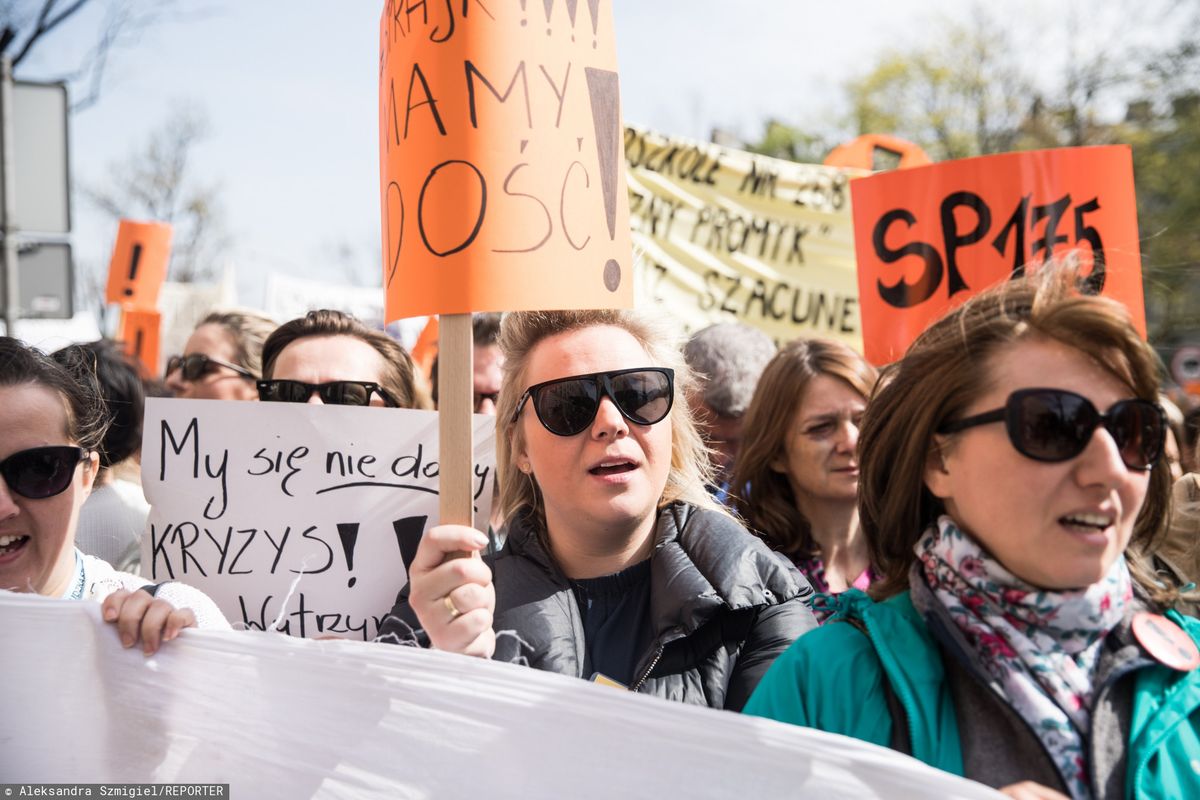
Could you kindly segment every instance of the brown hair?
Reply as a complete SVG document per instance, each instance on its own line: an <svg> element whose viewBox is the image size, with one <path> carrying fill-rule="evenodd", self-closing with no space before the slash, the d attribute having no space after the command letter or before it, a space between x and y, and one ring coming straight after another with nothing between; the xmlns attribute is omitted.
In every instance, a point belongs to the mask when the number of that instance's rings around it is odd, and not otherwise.
<svg viewBox="0 0 1200 800"><path fill-rule="evenodd" d="M872 553L872 562L884 577L871 590L876 597L886 597L906 591L917 540L945 509L926 487L923 474L939 427L962 414L990 385L993 358L1015 343L1038 338L1052 340L1079 350L1129 388L1136 397L1157 403L1159 388L1159 363L1152 349L1139 337L1124 306L1110 299L1080 293L1077 270L1058 265L1043 267L1033 275L989 288L941 318L916 339L901 360L885 368L865 415L859 438L860 464L859 498L860 522ZM1131 573L1156 601L1170 604L1178 594L1157 581L1143 553L1151 552L1164 530L1169 511L1170 479L1164 460L1154 466L1127 553Z"/></svg>
<svg viewBox="0 0 1200 800"><path fill-rule="evenodd" d="M736 509L750 528L775 548L795 560L812 556L815 550L810 523L801 512L787 475L770 466L784 455L787 436L799 406L803 401L811 381L818 376L827 375L843 381L866 399L876 383L876 370L851 348L837 341L816 339L799 339L786 344L765 367L743 421L745 433L731 485Z"/></svg>
<svg viewBox="0 0 1200 800"><path fill-rule="evenodd" d="M263 378L271 378L278 356L288 345L302 338L318 336L349 336L360 340L369 345L383 357L385 366L379 382L402 409L416 407L416 393L414 385L414 369L412 359L403 347L384 333L370 328L353 316L340 311L324 309L309 311L306 315L283 324L270 335L263 348Z"/></svg>
<svg viewBox="0 0 1200 800"><path fill-rule="evenodd" d="M264 343L277 326L276 321L266 316L250 311L217 311L209 313L197 326L213 324L223 327L229 335L234 345L234 353L233 362L247 370L255 376L262 376L262 354Z"/></svg>
<svg viewBox="0 0 1200 800"><path fill-rule="evenodd" d="M705 488L711 474L707 451L686 403L681 400L694 386L695 379L670 335L649 317L628 310L585 310L581 311L548 311L507 313L502 318L499 344L505 356L502 385L497 404L497 467L501 487L500 502L503 515L508 519L523 506L531 510L540 532L545 533L545 518L535 477L521 473L517 467L516 456L523 448L521 426L513 419L517 403L527 387L526 373L531 352L538 343L551 336L595 326L611 326L621 328L633 336L646 352L651 365L674 369L676 395L669 418L672 429L671 465L659 507L681 500L705 508L720 510Z"/></svg>
<svg viewBox="0 0 1200 800"><path fill-rule="evenodd" d="M108 414L95 372L94 358L82 348L67 349L58 360L48 356L36 348L12 337L0 336L0 386L38 385L52 391L60 397L65 408L67 438L86 450L101 452L105 434L109 424Z"/></svg>

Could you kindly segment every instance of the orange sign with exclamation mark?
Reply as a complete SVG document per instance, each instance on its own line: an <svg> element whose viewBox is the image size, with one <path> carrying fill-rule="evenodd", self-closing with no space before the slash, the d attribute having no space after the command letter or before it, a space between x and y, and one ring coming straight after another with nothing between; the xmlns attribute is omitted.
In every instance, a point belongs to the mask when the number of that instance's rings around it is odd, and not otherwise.
<svg viewBox="0 0 1200 800"><path fill-rule="evenodd" d="M110 266L106 292L106 302L120 304L127 309L156 309L161 287L166 277L172 237L172 226L168 223L121 220Z"/></svg>
<svg viewBox="0 0 1200 800"><path fill-rule="evenodd" d="M149 376L158 376L159 370L161 313L154 309L126 309L122 311L120 330L117 339L123 343L125 354L141 364Z"/></svg>

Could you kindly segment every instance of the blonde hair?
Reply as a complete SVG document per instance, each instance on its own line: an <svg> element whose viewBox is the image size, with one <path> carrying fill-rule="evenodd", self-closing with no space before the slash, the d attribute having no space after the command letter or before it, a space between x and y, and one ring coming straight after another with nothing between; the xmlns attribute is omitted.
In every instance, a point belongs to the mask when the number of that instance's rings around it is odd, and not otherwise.
<svg viewBox="0 0 1200 800"><path fill-rule="evenodd" d="M816 548L809 521L800 511L788 476L771 466L785 455L786 440L793 421L813 379L824 374L846 383L865 399L869 397L877 379L877 371L850 347L837 341L816 339L799 339L786 344L765 367L743 420L745 434L735 467L731 492L735 497L736 509L751 530L767 541L769 545L796 560L813 556Z"/></svg>
<svg viewBox="0 0 1200 800"><path fill-rule="evenodd" d="M867 407L859 438L860 466L859 496L860 522L882 580L871 588L874 596L885 597L906 591L917 540L945 509L924 484L924 472L937 429L960 416L990 385L993 358L1015 343L1035 339L1055 341L1074 348L1114 376L1137 397L1157 403L1159 390L1159 360L1132 325L1126 308L1111 299L1081 293L1079 271L1068 265L1049 265L1022 279L1006 281L981 293L939 319L913 342L901 360L885 368ZM1165 460L1160 459L1154 466L1126 555L1133 577L1155 601L1169 606L1179 599L1178 587L1164 585L1154 573L1147 553L1153 553L1165 530L1169 509L1171 483Z"/></svg>
<svg viewBox="0 0 1200 800"><path fill-rule="evenodd" d="M212 324L222 326L234 342L234 363L252 373L256 378L263 377L262 360L262 351L266 340L279 325L268 316L247 310L211 311L197 326Z"/></svg>
<svg viewBox="0 0 1200 800"><path fill-rule="evenodd" d="M712 476L708 453L684 397L695 387L695 379L673 338L659 324L648 317L629 310L585 310L581 311L543 311L506 313L502 318L499 343L505 357L502 384L497 403L497 463L500 486L500 507L506 519L522 508L529 509L540 533L545 534L545 518L536 477L518 470L516 456L524 449L522 428L514 417L517 404L528 385L526 376L531 353L538 344L549 337L596 326L615 326L632 335L646 352L650 363L645 365L672 368L675 375L675 399L669 417L672 432L671 463L666 484L658 508L679 500L716 511L721 509L705 488Z"/></svg>

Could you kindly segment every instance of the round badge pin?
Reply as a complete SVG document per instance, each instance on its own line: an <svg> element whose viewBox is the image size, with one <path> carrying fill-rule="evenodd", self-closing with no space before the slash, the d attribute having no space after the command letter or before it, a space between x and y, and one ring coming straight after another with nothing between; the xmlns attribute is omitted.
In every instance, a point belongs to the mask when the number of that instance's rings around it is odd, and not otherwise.
<svg viewBox="0 0 1200 800"><path fill-rule="evenodd" d="M1195 643L1182 628L1164 616L1141 611L1132 621L1132 632L1138 641L1151 657L1166 666L1179 671L1187 672L1200 667L1200 651Z"/></svg>

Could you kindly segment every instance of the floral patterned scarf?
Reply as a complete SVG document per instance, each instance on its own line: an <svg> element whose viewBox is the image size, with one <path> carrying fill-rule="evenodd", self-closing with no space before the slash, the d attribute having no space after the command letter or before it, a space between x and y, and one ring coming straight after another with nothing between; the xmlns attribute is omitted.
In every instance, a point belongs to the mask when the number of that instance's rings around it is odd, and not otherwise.
<svg viewBox="0 0 1200 800"><path fill-rule="evenodd" d="M1015 710L1029 724L1053 758L1073 798L1086 800L1092 797L1084 750L1095 673L1104 637L1121 621L1125 605L1132 596L1132 582L1124 558L1119 558L1101 581L1078 591L1046 591L1030 585L1008 571L945 515L922 536L915 549L926 581Z"/></svg>

